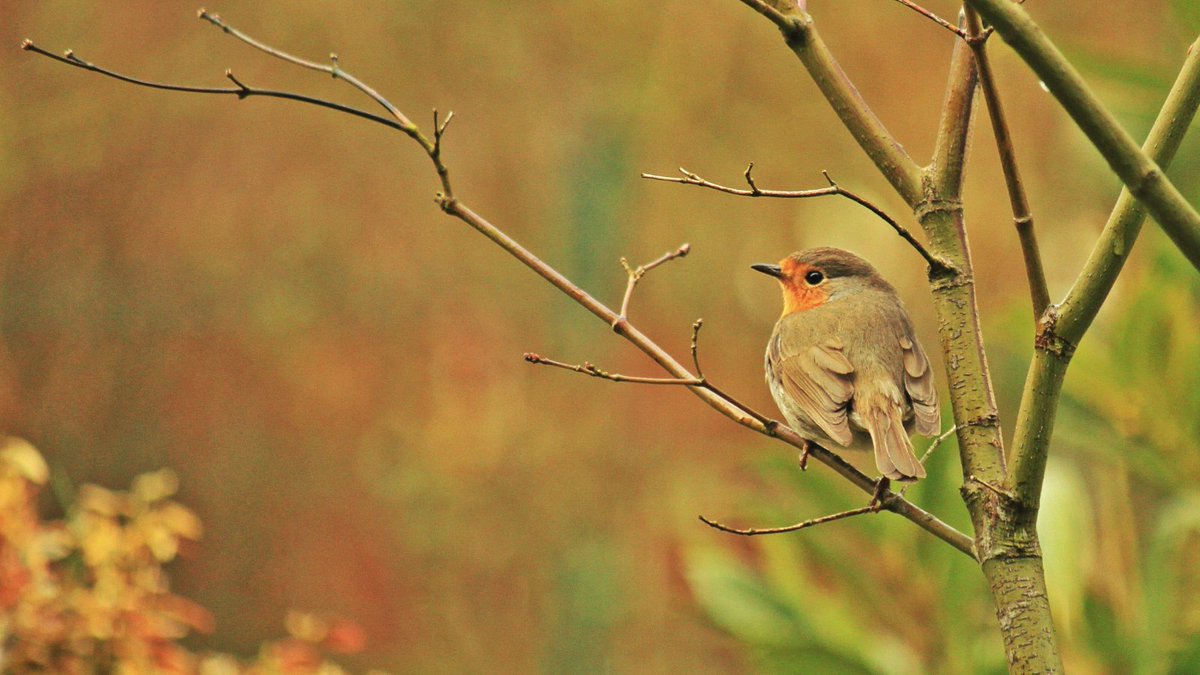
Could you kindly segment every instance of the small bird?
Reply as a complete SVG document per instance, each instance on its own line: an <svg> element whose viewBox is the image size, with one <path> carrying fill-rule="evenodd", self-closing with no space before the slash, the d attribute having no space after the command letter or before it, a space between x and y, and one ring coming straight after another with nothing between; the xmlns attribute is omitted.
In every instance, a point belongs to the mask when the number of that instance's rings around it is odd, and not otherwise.
<svg viewBox="0 0 1200 675"><path fill-rule="evenodd" d="M940 425L939 404L931 367L896 291L867 261L846 250L823 246L794 253L777 264L754 264L752 269L776 278L782 286L783 312L771 335L765 358L766 380L776 403L792 428L807 440L826 447L831 442L850 449L874 451L876 464L884 478L914 482L927 474L915 454L909 435L911 430L926 436L937 435Z"/></svg>

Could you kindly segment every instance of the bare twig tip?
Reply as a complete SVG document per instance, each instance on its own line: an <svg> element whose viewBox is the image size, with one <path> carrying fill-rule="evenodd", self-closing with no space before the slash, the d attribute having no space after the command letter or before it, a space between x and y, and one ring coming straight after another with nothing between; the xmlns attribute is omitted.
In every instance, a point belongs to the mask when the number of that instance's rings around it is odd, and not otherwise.
<svg viewBox="0 0 1200 675"><path fill-rule="evenodd" d="M531 352L527 352L522 356L526 362L533 363L540 363L542 359L540 355Z"/></svg>
<svg viewBox="0 0 1200 675"><path fill-rule="evenodd" d="M25 38L21 43L20 48L26 51L30 50L34 45L31 39Z"/></svg>

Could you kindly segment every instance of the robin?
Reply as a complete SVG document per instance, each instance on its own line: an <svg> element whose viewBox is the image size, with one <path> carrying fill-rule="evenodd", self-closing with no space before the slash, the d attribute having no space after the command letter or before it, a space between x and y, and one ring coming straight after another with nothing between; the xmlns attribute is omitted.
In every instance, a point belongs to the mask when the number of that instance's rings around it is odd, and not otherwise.
<svg viewBox="0 0 1200 675"><path fill-rule="evenodd" d="M916 481L927 474L915 454L909 435L911 430L929 437L937 434L940 426L939 402L929 362L913 331L912 324L894 288L865 260L841 248L821 247L794 253L776 265L756 264L751 268L778 279L782 288L783 314L774 327L765 356L766 379L774 400L792 428L809 441L828 447L829 442L855 450L873 449L877 467L885 479Z"/></svg>

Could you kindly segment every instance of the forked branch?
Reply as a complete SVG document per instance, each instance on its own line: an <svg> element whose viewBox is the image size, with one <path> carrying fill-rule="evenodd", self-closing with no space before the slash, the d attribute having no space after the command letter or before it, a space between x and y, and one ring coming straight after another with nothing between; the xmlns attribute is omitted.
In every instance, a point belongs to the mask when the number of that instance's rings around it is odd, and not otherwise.
<svg viewBox="0 0 1200 675"><path fill-rule="evenodd" d="M789 533L840 520L855 516L878 512L881 508L877 505L866 506L808 520L792 525L773 528L751 528L741 529L732 527L710 519L702 515L697 517L703 522L710 527L727 533L745 536L751 536Z"/></svg>
<svg viewBox="0 0 1200 675"><path fill-rule="evenodd" d="M685 257L690 251L690 245L685 243L675 250L665 253L657 259L633 269L624 256L620 260L620 264L626 272L628 277L626 289L623 298L618 320L613 324L614 330L619 322L627 319L629 305L635 287L645 274L659 266L675 259Z"/></svg>
<svg viewBox="0 0 1200 675"><path fill-rule="evenodd" d="M581 364L570 364L546 358L534 353L526 352L523 358L530 363L550 366L564 369L615 382L647 384L656 385L701 386L705 383L703 378L663 378L631 376L614 373L603 370L586 361Z"/></svg>
<svg viewBox="0 0 1200 675"><path fill-rule="evenodd" d="M1008 0L967 0L967 4L979 12L1029 65L1093 144L1130 191L1143 205L1195 267L1200 268L1200 214L1191 206L1157 164L1144 152L1097 98L1077 71L1021 6Z"/></svg>
<svg viewBox="0 0 1200 675"><path fill-rule="evenodd" d="M825 170L821 172L828 183L828 187L805 190L765 190L758 187L752 175L754 164L750 163L744 173L748 189L736 188L712 182L682 167L678 168L681 176L667 176L645 173L640 174L645 179L702 187L730 195L757 198L803 199L830 196L841 196L864 207L885 222L919 254L928 263L930 277L942 277L958 273L951 263L933 254L909 231L874 203L836 183Z"/></svg>
<svg viewBox="0 0 1200 675"><path fill-rule="evenodd" d="M395 120L320 99L295 94L254 89L240 83L233 89L187 87L146 82L111 72L75 58L71 55L60 57L40 49L27 40L22 48L67 64L140 86L202 94L233 95L240 99L258 96L283 98L333 109L373 121L397 130L418 142L431 160L443 186L436 202L444 212L462 221L482 234L600 319L666 370L676 380L695 380L699 379L657 344L617 313L596 299L455 197L450 188L449 172L443 161L441 140L445 130L445 121L435 122L433 139L427 136L393 105L372 89L364 85L334 62L328 67L293 57L273 48L263 50L304 67L324 71L350 83L388 110ZM707 404L743 426L779 439L798 448L806 442L791 429L755 414L712 385L687 387ZM971 557L975 556L973 540L949 525L894 493L887 490L881 502L884 509L902 516ZM867 493L874 493L876 483L836 455L815 446L810 454ZM204 11L201 17L245 42L245 36ZM907 172L905 180L915 179L915 172ZM256 41L249 43L261 49Z"/></svg>

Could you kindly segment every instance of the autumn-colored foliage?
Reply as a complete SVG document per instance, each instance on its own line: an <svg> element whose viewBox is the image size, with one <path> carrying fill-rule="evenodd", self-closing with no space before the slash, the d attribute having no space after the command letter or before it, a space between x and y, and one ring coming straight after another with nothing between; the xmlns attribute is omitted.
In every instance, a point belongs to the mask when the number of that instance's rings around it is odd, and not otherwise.
<svg viewBox="0 0 1200 675"><path fill-rule="evenodd" d="M198 673L217 675L272 673L341 673L343 669L324 658L324 652L351 653L361 650L366 642L361 628L347 620L291 611L285 621L289 637L264 644L254 660L243 662L227 654L192 652L178 643L192 632L208 633L214 630L213 616L201 605L172 592L163 566L175 559L182 545L199 539L203 528L197 515L172 499L179 485L175 473L167 469L136 476L129 491L114 491L93 485L83 485L66 506L67 516L61 521L42 521L37 514L38 495L48 484L50 470L40 453L25 440L9 437L0 441L0 668L7 673Z"/></svg>

